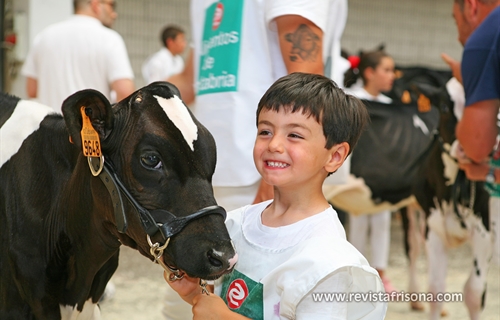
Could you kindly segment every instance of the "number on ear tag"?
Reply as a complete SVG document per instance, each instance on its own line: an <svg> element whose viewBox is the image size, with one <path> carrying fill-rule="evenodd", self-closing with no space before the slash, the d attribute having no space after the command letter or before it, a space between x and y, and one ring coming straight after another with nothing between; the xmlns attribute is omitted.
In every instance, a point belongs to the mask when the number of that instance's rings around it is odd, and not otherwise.
<svg viewBox="0 0 500 320"><path fill-rule="evenodd" d="M99 135L93 127L88 116L85 113L85 107L81 107L80 111L82 116L82 128L81 133L83 153L85 157L101 157L101 149Z"/></svg>

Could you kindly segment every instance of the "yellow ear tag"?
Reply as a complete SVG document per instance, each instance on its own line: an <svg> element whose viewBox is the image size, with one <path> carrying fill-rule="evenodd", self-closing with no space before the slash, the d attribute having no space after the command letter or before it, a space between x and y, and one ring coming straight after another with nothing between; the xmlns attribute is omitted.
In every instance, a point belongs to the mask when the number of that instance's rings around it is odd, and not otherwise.
<svg viewBox="0 0 500 320"><path fill-rule="evenodd" d="M405 90L402 95L401 100L403 103L408 104L412 101L411 97L410 93L406 90Z"/></svg>
<svg viewBox="0 0 500 320"><path fill-rule="evenodd" d="M81 132L82 144L83 152L84 156L89 157L101 157L101 148L99 136L95 129L93 127L88 116L85 113L85 107L81 107L80 112L81 110L82 120L83 122Z"/></svg>
<svg viewBox="0 0 500 320"><path fill-rule="evenodd" d="M417 102L419 112L427 112L431 110L431 106L430 99L425 96L422 94L420 94L418 99Z"/></svg>

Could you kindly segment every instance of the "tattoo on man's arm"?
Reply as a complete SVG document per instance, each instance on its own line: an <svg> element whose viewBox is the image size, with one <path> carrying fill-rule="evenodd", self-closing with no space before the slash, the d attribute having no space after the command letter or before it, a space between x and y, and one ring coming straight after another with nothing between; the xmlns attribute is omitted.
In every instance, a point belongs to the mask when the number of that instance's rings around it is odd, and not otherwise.
<svg viewBox="0 0 500 320"><path fill-rule="evenodd" d="M289 57L290 61L295 62L307 61L314 62L317 58L320 47L320 37L316 34L315 34L311 28L304 24L301 24L296 30L295 32L286 34L284 39L292 44L292 48Z"/></svg>

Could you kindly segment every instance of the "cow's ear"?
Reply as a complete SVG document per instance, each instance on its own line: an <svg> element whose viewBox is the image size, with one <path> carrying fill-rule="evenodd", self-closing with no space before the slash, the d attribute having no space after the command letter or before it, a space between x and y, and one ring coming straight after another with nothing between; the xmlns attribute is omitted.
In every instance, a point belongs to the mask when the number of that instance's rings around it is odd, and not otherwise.
<svg viewBox="0 0 500 320"><path fill-rule="evenodd" d="M443 88L436 87L429 84L421 83L415 83L410 85L410 88L415 91L419 94L422 94L427 97L432 99L433 98L437 97L442 91L443 93Z"/></svg>
<svg viewBox="0 0 500 320"><path fill-rule="evenodd" d="M148 89L151 93L168 99L175 95L179 97L182 100L180 92L178 88L173 84L169 82L163 81L157 81L152 83L147 86Z"/></svg>
<svg viewBox="0 0 500 320"><path fill-rule="evenodd" d="M73 142L81 149L81 132L83 123L82 112L82 106L86 116L88 117L93 127L99 135L101 141L106 139L109 135L112 129L113 123L113 114L111 106L107 98L101 93L95 90L89 89L85 90L79 91L68 97L62 104L62 112L70 135Z"/></svg>
<svg viewBox="0 0 500 320"><path fill-rule="evenodd" d="M176 95L182 100L181 94L178 88L173 84L169 82L166 82L166 86L170 88L170 90L174 93L172 94Z"/></svg>

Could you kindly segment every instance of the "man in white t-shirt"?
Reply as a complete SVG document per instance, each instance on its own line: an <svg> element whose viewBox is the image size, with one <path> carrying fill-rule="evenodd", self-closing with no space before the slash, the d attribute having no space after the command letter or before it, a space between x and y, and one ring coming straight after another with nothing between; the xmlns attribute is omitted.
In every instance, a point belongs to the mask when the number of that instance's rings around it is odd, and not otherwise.
<svg viewBox="0 0 500 320"><path fill-rule="evenodd" d="M184 51L186 46L185 33L180 27L173 25L169 25L162 30L161 37L161 42L163 46L161 49L146 59L142 66L142 72L146 85L155 81L164 81L171 76L181 72L184 68L184 61L181 55Z"/></svg>
<svg viewBox="0 0 500 320"><path fill-rule="evenodd" d="M121 36L116 31L109 29L117 16L115 9L116 4L115 0L74 0L74 6L75 14L67 20L51 25L38 34L22 68L22 74L27 77L27 93L30 98L35 98L40 102L52 107L55 111L59 112L63 101L70 95L77 91L90 88L100 91L111 100L111 91L116 92L116 101L120 101L134 91L133 72L128 56L125 44Z"/></svg>

